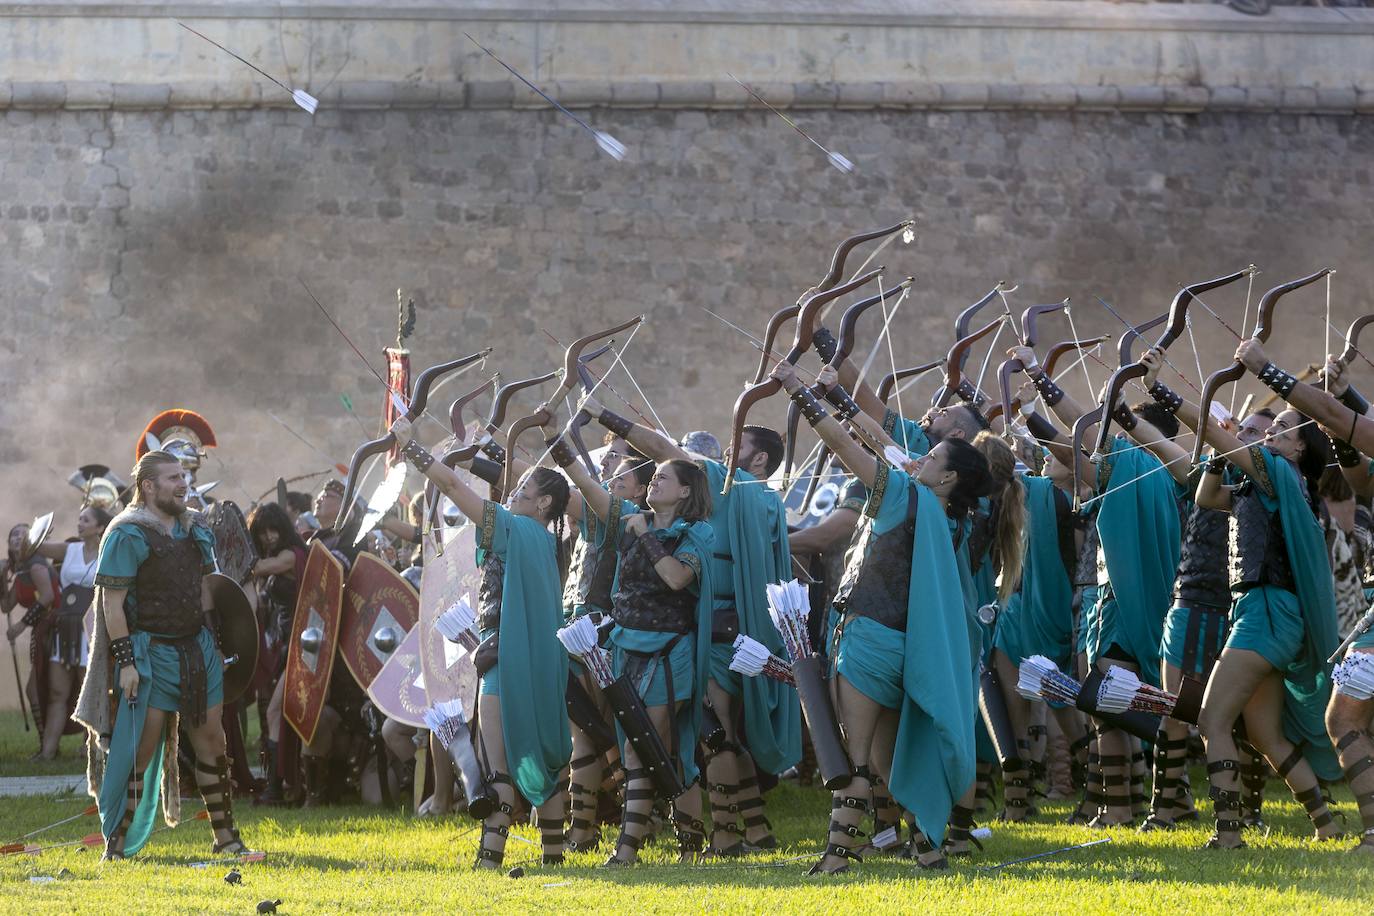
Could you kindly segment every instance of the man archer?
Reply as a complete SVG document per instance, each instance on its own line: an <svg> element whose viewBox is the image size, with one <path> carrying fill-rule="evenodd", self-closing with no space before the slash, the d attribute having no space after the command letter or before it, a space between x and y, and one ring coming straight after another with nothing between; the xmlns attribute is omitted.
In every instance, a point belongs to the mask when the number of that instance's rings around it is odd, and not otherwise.
<svg viewBox="0 0 1374 916"><path fill-rule="evenodd" d="M141 455L134 470L134 495L131 505L111 522L101 542L95 579L97 614L90 661L75 717L89 730L91 790L98 800L107 862L138 853L152 831L161 788L167 793L162 805L169 825L179 818L176 754L178 717L182 717L195 755L195 777L214 828L213 853L243 854L248 851L233 823L225 734L222 727L223 659L208 616L213 604L205 574L215 571L214 535L200 515L187 509L188 480L176 455L153 449Z"/></svg>

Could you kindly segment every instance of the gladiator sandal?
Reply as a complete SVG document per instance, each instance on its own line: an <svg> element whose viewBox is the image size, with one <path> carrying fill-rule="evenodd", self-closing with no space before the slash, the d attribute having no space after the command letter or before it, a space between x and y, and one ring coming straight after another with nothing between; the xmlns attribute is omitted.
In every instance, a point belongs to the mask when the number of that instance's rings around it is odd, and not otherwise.
<svg viewBox="0 0 1374 916"><path fill-rule="evenodd" d="M976 766L975 798L973 810L976 816L986 810L990 810L994 803L995 795L993 764L989 762L979 761Z"/></svg>
<svg viewBox="0 0 1374 916"><path fill-rule="evenodd" d="M655 797L648 771L643 768L625 771L626 783L621 831L611 855L603 864L603 868L634 865L651 825L650 815ZM623 847L631 852L628 857L620 855Z"/></svg>
<svg viewBox="0 0 1374 916"><path fill-rule="evenodd" d="M105 849L100 861L118 861L125 858L123 851L125 838L142 795L143 775L135 765L135 773L131 777L128 784L126 807L120 819L107 839Z"/></svg>
<svg viewBox="0 0 1374 916"><path fill-rule="evenodd" d="M1003 763L1004 784L1003 795L1003 810L997 819L1007 822L1019 822L1027 819L1031 813L1029 798L1032 788L1029 776L1030 769L1022 758L1012 758Z"/></svg>
<svg viewBox="0 0 1374 916"><path fill-rule="evenodd" d="M970 833L975 826L973 810L956 803L951 810L945 839L940 850L949 858L965 858L973 856L971 845L982 851L982 843Z"/></svg>
<svg viewBox="0 0 1374 916"><path fill-rule="evenodd" d="M703 851L706 844L706 828L702 821L675 807L673 811L672 820L678 845L680 863L692 863Z"/></svg>
<svg viewBox="0 0 1374 916"><path fill-rule="evenodd" d="M1138 832L1147 832L1172 829L1185 814L1197 815L1183 800L1184 782L1182 776L1186 770L1187 738L1171 739L1162 728L1157 735L1155 745L1153 791L1149 813Z"/></svg>
<svg viewBox="0 0 1374 916"><path fill-rule="evenodd" d="M729 781L728 773L737 773L739 746L727 740L716 750L706 754L703 767L709 792L712 827L711 843L706 851L711 856L727 858L737 857L745 853L743 833L739 828L738 821L740 809L738 802L739 785ZM731 759L725 760L726 754Z"/></svg>
<svg viewBox="0 0 1374 916"><path fill-rule="evenodd" d="M924 870L949 870L949 864L943 850L937 850L926 835L916 825L913 820L909 822L911 838L908 848L907 857L913 860L917 868ZM932 855L936 858L926 858Z"/></svg>
<svg viewBox="0 0 1374 916"><path fill-rule="evenodd" d="M832 797L832 813L828 828L827 844L822 857L808 871L808 875L840 874L850 870L850 860L861 862L863 857L852 851L853 841L865 835L859 826L868 809L873 776L867 765L854 768L850 784L844 789L836 790ZM831 869L824 868L828 860L839 859L841 864Z"/></svg>
<svg viewBox="0 0 1374 916"><path fill-rule="evenodd" d="M1149 797L1145 794L1146 776L1148 770L1147 759L1143 749L1138 749L1131 754L1130 780L1130 803L1133 819L1145 816L1149 811Z"/></svg>
<svg viewBox="0 0 1374 916"><path fill-rule="evenodd" d="M1269 767L1264 758L1255 749L1242 746L1241 750L1249 758L1242 761L1240 772L1240 780L1243 788L1241 805L1243 825L1249 829L1256 829L1267 832L1268 827L1262 818L1263 795L1268 779Z"/></svg>
<svg viewBox="0 0 1374 916"><path fill-rule="evenodd" d="M560 818L547 818L539 817L536 822L541 834L542 856L542 864L546 866L563 865L565 860L564 850L566 841L563 830L565 822Z"/></svg>
<svg viewBox="0 0 1374 916"><path fill-rule="evenodd" d="M1131 818L1118 822L1110 821L1111 812L1115 809L1131 810L1131 798L1129 786L1131 758L1125 755L1107 755L1099 757L1102 770L1101 784L1103 789L1103 799L1098 814L1089 822L1089 826L1099 829L1121 826L1131 826Z"/></svg>
<svg viewBox="0 0 1374 916"><path fill-rule="evenodd" d="M514 791L514 783L508 774L498 772L486 775L486 783L493 788L497 796L497 807L483 822L479 846L473 868L497 868L503 863L506 843L514 812L514 806L506 801L507 793L502 791L498 786L506 786L511 795ZM499 819L503 823L493 823Z"/></svg>
<svg viewBox="0 0 1374 916"><path fill-rule="evenodd" d="M1359 809L1362 830L1359 841L1352 851L1374 856L1374 757L1369 753L1374 750L1374 745L1368 732L1357 730L1348 733L1336 742L1337 753L1341 759L1344 776L1354 796ZM1366 753L1361 757L1354 757L1361 749ZM1363 747L1354 747L1362 741Z"/></svg>
<svg viewBox="0 0 1374 916"><path fill-rule="evenodd" d="M1290 778L1293 771L1304 759L1302 744L1297 744L1287 758L1280 763L1275 769L1278 776L1285 781L1296 800L1303 805L1315 829L1319 840L1336 839L1344 835L1339 831L1323 835L1322 831L1334 823L1334 819L1320 785L1316 782L1308 788L1300 790L1294 786Z"/></svg>
<svg viewBox="0 0 1374 916"><path fill-rule="evenodd" d="M1089 750L1094 737L1094 733L1090 730L1069 745L1071 776L1073 787L1077 790L1083 790L1087 784Z"/></svg>
<svg viewBox="0 0 1374 916"><path fill-rule="evenodd" d="M1243 823L1239 820L1241 794L1238 790L1220 788L1218 774L1230 774L1224 777L1229 783L1238 780L1239 762L1231 759L1208 762L1207 770L1210 784L1209 795L1213 802L1216 821L1216 831L1204 847L1208 849L1244 849L1247 845L1240 835Z"/></svg>
<svg viewBox="0 0 1374 916"><path fill-rule="evenodd" d="M894 830L900 838L901 826L901 810L889 792L884 781L880 776L876 776L872 784L872 800L873 822L871 837L875 840L888 830ZM884 851L870 844L877 851Z"/></svg>
<svg viewBox="0 0 1374 916"><path fill-rule="evenodd" d="M328 761L325 757L301 754L301 763L303 772L304 792L303 808L311 808L323 806L325 802L325 779L328 767Z"/></svg>
<svg viewBox="0 0 1374 916"><path fill-rule="evenodd" d="M1038 789L1038 793L1043 797L1048 774L1046 763L1049 749L1049 730L1047 725L1032 725L1027 728L1029 741L1027 747L1028 751L1025 756L1028 762L1032 784Z"/></svg>
<svg viewBox="0 0 1374 916"><path fill-rule="evenodd" d="M1089 740L1090 749L1087 755L1085 767L1085 780L1082 798L1078 806L1068 819L1068 825L1090 824L1103 809L1107 801L1103 781L1103 771L1098 746L1095 742L1096 732L1090 729L1086 736Z"/></svg>
<svg viewBox="0 0 1374 916"><path fill-rule="evenodd" d="M570 813L569 829L564 839L565 849L571 852L592 852L599 847L601 839L595 819L597 807L595 790L589 787L587 780L588 775L600 775L591 768L603 759L597 754L589 754L569 761L570 777L569 781Z"/></svg>
<svg viewBox="0 0 1374 916"><path fill-rule="evenodd" d="M738 809L742 818L746 836L745 843L749 851L773 850L778 847L771 822L763 813L765 803L759 790L751 759L748 764L749 773L742 776L739 782L739 796ZM754 833L757 839L748 839L750 833ZM765 832L760 836L757 832L761 830Z"/></svg>
<svg viewBox="0 0 1374 916"><path fill-rule="evenodd" d="M232 788L229 776L230 761L226 755L219 755L209 766L197 758L195 765L196 781L210 818L215 841L212 847L212 854L229 853L233 855L240 855L249 851L240 838L234 823L232 808ZM227 835L227 839L219 839L222 833Z"/></svg>

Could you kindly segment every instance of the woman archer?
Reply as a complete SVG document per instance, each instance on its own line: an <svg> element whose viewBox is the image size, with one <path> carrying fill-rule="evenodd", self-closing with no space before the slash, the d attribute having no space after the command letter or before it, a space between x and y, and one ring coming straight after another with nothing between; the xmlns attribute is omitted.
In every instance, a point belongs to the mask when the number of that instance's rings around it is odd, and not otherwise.
<svg viewBox="0 0 1374 916"><path fill-rule="evenodd" d="M399 417L390 428L407 459L479 526L477 561L482 573L478 596L478 626L483 643L497 646L496 662L480 676L477 705L479 748L488 779L500 801L484 823L476 867L500 867L516 803L516 790L537 809L545 864L562 864L564 844L563 826L566 798L560 782L572 749L565 704L568 658L556 635L561 619L563 518L569 497L568 482L553 469L536 467L523 475L504 507L482 497L413 439L411 423Z"/></svg>

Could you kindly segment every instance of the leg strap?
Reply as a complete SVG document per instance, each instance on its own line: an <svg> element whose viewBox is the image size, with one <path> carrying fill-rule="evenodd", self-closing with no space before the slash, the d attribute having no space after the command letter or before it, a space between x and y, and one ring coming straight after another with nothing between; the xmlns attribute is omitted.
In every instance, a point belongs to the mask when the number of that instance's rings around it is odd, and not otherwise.
<svg viewBox="0 0 1374 916"><path fill-rule="evenodd" d="M1303 744L1298 744L1284 761L1278 765L1276 771L1279 777L1285 779L1292 770L1304 759L1303 754Z"/></svg>

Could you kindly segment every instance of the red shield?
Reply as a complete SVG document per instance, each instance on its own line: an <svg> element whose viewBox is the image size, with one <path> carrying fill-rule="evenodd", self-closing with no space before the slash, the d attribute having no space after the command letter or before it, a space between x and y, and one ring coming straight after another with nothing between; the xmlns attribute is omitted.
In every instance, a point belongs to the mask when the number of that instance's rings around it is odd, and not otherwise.
<svg viewBox="0 0 1374 916"><path fill-rule="evenodd" d="M358 556L346 582L339 634L339 651L346 665L360 686L366 689L376 677L389 657L416 623L419 616L419 596L405 579L378 557L365 553Z"/></svg>
<svg viewBox="0 0 1374 916"><path fill-rule="evenodd" d="M379 710L389 718L417 728L426 728L423 717L428 704L421 672L419 628L412 628L400 645L390 656L366 691Z"/></svg>
<svg viewBox="0 0 1374 916"><path fill-rule="evenodd" d="M475 561L476 527L468 524L456 529L445 529L442 555L431 553L427 540L424 573L421 586L420 647L425 692L431 705L459 698L467 710L474 709L477 685L477 677L470 652L444 638L435 624L436 619L460 598L467 596L470 602L475 601L481 574Z"/></svg>
<svg viewBox="0 0 1374 916"><path fill-rule="evenodd" d="M282 713L306 744L312 742L326 698L338 639L343 591L343 568L336 558L317 541L311 545L304 573L300 582L287 661Z"/></svg>

